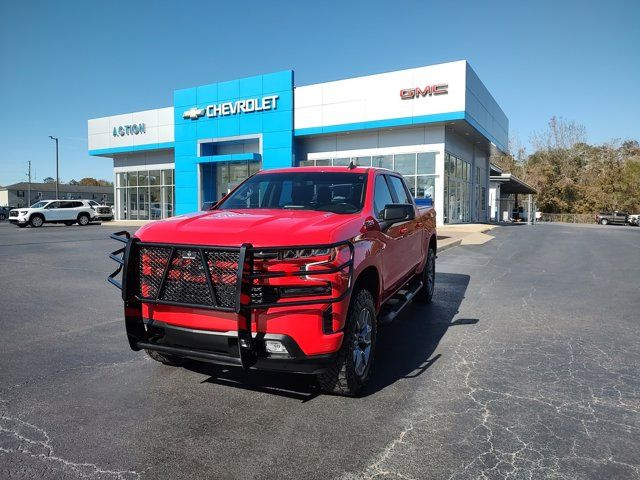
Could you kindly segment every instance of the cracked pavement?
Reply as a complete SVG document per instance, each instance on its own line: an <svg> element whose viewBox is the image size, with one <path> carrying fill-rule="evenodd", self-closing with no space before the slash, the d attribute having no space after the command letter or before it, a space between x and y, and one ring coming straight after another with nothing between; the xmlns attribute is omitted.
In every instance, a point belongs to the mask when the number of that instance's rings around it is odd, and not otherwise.
<svg viewBox="0 0 640 480"><path fill-rule="evenodd" d="M492 231L493 240L485 244L458 247L439 254L437 287L434 305L409 305L393 325L381 329L374 378L362 397L351 399L320 394L312 377L252 372L193 364L186 369L169 368L129 350L124 333L119 292L106 283L105 276L114 268L104 254L118 246L106 238L112 229L103 226L22 228L0 223L0 291L4 292L0 319L0 478L113 479L179 478L494 479L587 479L640 477L640 228L587 225L506 226Z"/></svg>

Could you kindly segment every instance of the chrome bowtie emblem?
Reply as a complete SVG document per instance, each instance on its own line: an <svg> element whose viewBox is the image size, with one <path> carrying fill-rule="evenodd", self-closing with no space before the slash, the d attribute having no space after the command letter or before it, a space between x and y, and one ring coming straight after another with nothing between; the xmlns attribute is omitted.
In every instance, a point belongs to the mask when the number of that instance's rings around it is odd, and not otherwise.
<svg viewBox="0 0 640 480"><path fill-rule="evenodd" d="M195 120L199 118L200 117L204 116L205 112L205 109L199 109L196 107L194 107L189 110L185 111L183 114L183 119L190 119Z"/></svg>

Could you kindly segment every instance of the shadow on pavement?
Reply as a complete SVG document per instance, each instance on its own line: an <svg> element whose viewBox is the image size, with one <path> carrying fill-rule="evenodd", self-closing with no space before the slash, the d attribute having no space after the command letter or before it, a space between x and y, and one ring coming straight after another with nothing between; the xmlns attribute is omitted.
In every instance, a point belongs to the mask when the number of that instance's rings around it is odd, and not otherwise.
<svg viewBox="0 0 640 480"><path fill-rule="evenodd" d="M362 394L363 396L370 395L402 379L417 378L438 361L442 354L433 355L437 346L450 327L477 324L479 319L454 319L464 298L470 279L468 275L445 273L438 273L436 280L436 290L433 303L429 305L414 303L406 308L398 319L392 324L379 330L376 357L374 366L375 370L370 382Z"/></svg>
<svg viewBox="0 0 640 480"><path fill-rule="evenodd" d="M479 320L466 318L453 320L465 295L470 277L463 274L437 273L435 299L431 305L413 304L408 306L393 324L379 329L376 355L373 373L369 383L359 397L364 397L373 394L402 379L414 379L421 375L439 360L442 354L433 355L440 341L450 327L475 325ZM211 376L201 383L220 385L275 395L307 402L323 393L320 389L313 375L299 375L279 372L257 371L246 372L238 368L229 367L193 362L187 365L188 370Z"/></svg>

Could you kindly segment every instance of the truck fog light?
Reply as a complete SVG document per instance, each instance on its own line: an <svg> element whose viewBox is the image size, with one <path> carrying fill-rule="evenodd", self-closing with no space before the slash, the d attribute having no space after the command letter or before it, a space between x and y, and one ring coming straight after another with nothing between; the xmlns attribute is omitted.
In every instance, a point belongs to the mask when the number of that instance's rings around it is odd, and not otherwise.
<svg viewBox="0 0 640 480"><path fill-rule="evenodd" d="M265 341L265 345L266 351L269 353L282 354L286 354L289 352L288 351L284 345L279 341L275 340L267 340Z"/></svg>

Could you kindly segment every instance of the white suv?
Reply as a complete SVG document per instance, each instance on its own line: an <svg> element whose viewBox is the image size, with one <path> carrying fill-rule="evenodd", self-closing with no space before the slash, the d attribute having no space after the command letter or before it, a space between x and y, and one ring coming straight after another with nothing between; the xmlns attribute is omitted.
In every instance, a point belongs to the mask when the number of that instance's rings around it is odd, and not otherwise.
<svg viewBox="0 0 640 480"><path fill-rule="evenodd" d="M102 205L94 200L87 200L88 204L93 208L95 212L94 217L95 220L104 221L111 221L114 217L114 213L112 207L107 205Z"/></svg>
<svg viewBox="0 0 640 480"><path fill-rule="evenodd" d="M95 217L95 211L87 200L49 200L47 201L40 201L29 207L14 209L9 212L9 222L15 224L19 227L24 227L30 225L33 227L39 227L46 223L63 223L68 226L77 223L82 226L89 224Z"/></svg>

